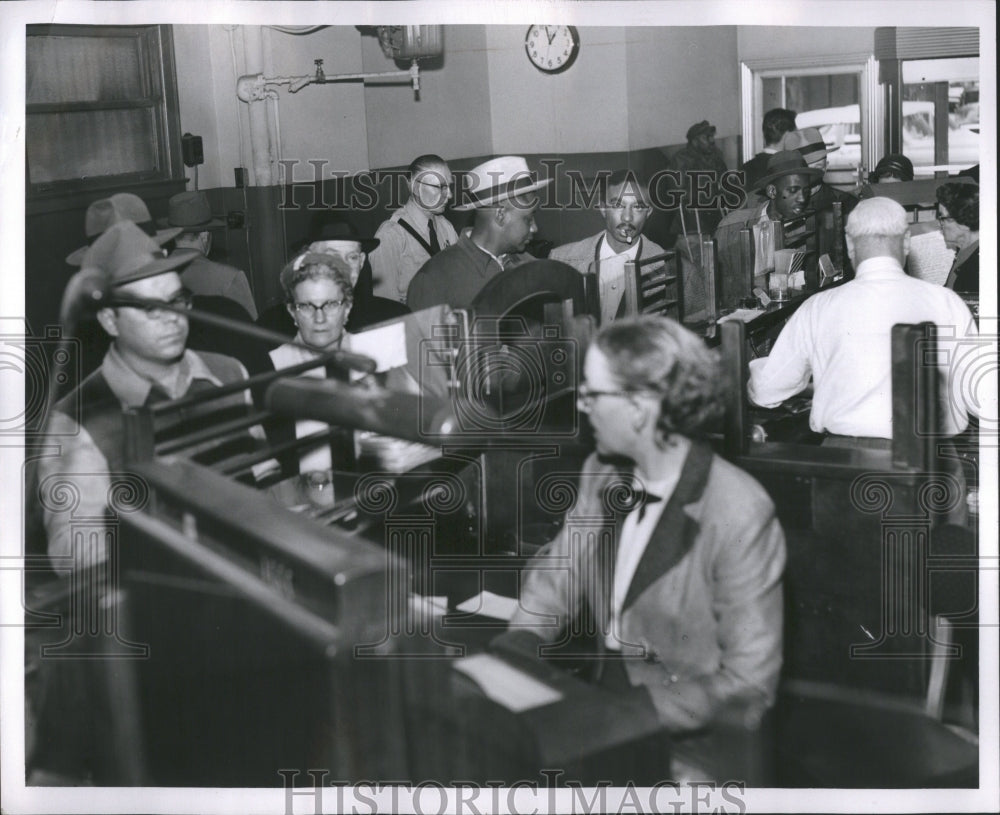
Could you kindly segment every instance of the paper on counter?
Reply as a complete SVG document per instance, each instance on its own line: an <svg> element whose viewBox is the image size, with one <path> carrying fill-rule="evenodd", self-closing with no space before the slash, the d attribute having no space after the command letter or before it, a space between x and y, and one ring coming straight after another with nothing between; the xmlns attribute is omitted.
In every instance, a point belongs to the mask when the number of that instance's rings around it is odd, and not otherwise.
<svg viewBox="0 0 1000 815"><path fill-rule="evenodd" d="M937 229L919 234L911 234L910 251L907 259L906 270L910 276L939 285L945 285L954 259L954 253L946 245L941 232Z"/></svg>
<svg viewBox="0 0 1000 815"><path fill-rule="evenodd" d="M431 616L441 616L447 613L448 609L448 598L444 596L426 596L413 593L410 597L411 606L416 610L425 612Z"/></svg>
<svg viewBox="0 0 1000 815"><path fill-rule="evenodd" d="M518 606L518 599L504 597L485 590L455 606L457 610L470 613L474 613L506 621L511 620Z"/></svg>
<svg viewBox="0 0 1000 815"><path fill-rule="evenodd" d="M480 654L455 661L454 668L470 677L489 698L513 712L518 713L559 701L563 697L560 692L500 659L488 654Z"/></svg>
<svg viewBox="0 0 1000 815"><path fill-rule="evenodd" d="M762 309L738 309L719 318L716 322L721 323L733 320L738 320L746 323L765 313Z"/></svg>
<svg viewBox="0 0 1000 815"><path fill-rule="evenodd" d="M376 363L376 372L381 373L394 368L405 366L408 360L407 354L405 324L402 320L351 335L348 351L372 358Z"/></svg>

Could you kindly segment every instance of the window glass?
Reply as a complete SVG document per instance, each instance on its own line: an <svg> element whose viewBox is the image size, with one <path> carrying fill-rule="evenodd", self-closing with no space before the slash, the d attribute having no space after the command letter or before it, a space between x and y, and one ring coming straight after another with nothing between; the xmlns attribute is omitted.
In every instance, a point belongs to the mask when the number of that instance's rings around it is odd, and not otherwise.
<svg viewBox="0 0 1000 815"><path fill-rule="evenodd" d="M979 163L979 132L980 126L979 89L979 58L951 59L911 60L903 63L902 120L903 153L913 162L915 168L924 168L924 175L938 170L953 173ZM946 134L947 144L943 157L937 157L937 116L942 116L942 133Z"/></svg>
<svg viewBox="0 0 1000 815"><path fill-rule="evenodd" d="M778 107L791 109L797 111L796 123L799 129L810 127L819 129L829 150L828 169L850 169L858 167L861 162L860 78L857 72L845 73L844 72L804 75L792 73L761 78L762 111Z"/></svg>
<svg viewBox="0 0 1000 815"><path fill-rule="evenodd" d="M136 173L151 173L157 170L153 114L150 109L31 114L27 118L27 128L35 135L26 142L32 182L37 184L73 179L82 179Z"/></svg>
<svg viewBox="0 0 1000 815"><path fill-rule="evenodd" d="M177 118L172 62L172 37L168 26L110 26L28 25L26 41L26 139L28 195L50 198L87 189L102 189L124 184L171 179L181 172L176 130L170 123Z"/></svg>
<svg viewBox="0 0 1000 815"><path fill-rule="evenodd" d="M139 37L74 37L62 36L36 37L28 36L26 46L26 100L28 104L109 101L139 98L146 94L142 86L141 53L141 41Z"/></svg>

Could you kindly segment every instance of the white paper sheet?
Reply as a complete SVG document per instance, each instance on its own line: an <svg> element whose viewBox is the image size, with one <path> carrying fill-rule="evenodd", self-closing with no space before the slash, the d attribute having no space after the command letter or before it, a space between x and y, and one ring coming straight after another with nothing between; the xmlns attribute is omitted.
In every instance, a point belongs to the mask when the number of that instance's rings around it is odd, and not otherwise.
<svg viewBox="0 0 1000 815"><path fill-rule="evenodd" d="M733 320L748 322L764 313L762 309L737 309L732 312L719 318L717 322L721 323Z"/></svg>
<svg viewBox="0 0 1000 815"><path fill-rule="evenodd" d="M941 232L935 229L924 233L911 235L910 253L907 259L907 272L913 277L940 285L944 285L946 281L954 259L954 253L946 246Z"/></svg>
<svg viewBox="0 0 1000 815"><path fill-rule="evenodd" d="M454 664L454 668L470 677L489 698L516 713L550 704L562 699L562 693L493 655L480 654L459 660Z"/></svg>
<svg viewBox="0 0 1000 815"><path fill-rule="evenodd" d="M457 610L477 614L507 621L511 620L517 607L517 599L505 597L487 591L482 592L466 600L456 606Z"/></svg>
<svg viewBox="0 0 1000 815"><path fill-rule="evenodd" d="M405 366L408 359L407 355L405 323L401 320L389 324L360 332L351 336L349 351L371 357L376 363L376 372L380 373L395 368Z"/></svg>

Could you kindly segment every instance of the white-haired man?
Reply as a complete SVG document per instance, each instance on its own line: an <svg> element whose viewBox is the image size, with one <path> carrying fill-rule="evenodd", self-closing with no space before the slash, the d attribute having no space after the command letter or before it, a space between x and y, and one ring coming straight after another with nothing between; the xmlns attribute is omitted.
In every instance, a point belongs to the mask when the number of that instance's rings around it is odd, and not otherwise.
<svg viewBox="0 0 1000 815"><path fill-rule="evenodd" d="M970 394L964 387L976 379L966 376L980 357L976 326L968 307L955 293L942 286L909 277L902 268L911 245L906 212L898 203L880 196L860 202L849 217L846 230L847 250L857 273L853 280L841 286L812 296L797 310L779 336L769 357L750 362L749 399L763 407L773 407L805 389L812 379L814 390L810 426L815 431L830 434L832 444L870 447L887 446L892 437L891 332L893 325L932 322L940 328L942 337L955 337L949 353L940 355L942 370L943 434L954 435L968 427L968 413L979 415L983 394Z"/></svg>

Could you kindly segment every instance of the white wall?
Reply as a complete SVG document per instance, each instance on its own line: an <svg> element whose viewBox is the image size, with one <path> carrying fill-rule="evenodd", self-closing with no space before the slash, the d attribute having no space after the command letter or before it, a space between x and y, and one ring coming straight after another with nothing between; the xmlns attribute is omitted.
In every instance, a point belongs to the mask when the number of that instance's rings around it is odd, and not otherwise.
<svg viewBox="0 0 1000 815"><path fill-rule="evenodd" d="M236 97L236 79L247 72L244 50L245 27L237 26L232 32L219 25L174 25L174 36L181 129L202 136L206 162L199 168L199 185L203 188L234 187L234 167L252 167L248 105ZM278 116L274 117L274 102L267 102L270 119L280 125L282 159L327 159L326 178L335 170L351 173L369 168L364 91L361 82L308 85L295 94L289 94L287 85L279 87ZM315 58L323 58L326 74L361 72L361 36L353 26L332 26L307 35L291 35L265 28L262 33L264 48L263 71L268 77L313 74ZM311 180L312 168L305 164L297 180ZM273 140L277 159L277 139Z"/></svg>
<svg viewBox="0 0 1000 815"><path fill-rule="evenodd" d="M737 135L740 129L740 97L738 64L736 58L737 34L735 26L671 27L631 27L627 29L627 76L630 149L685 143L686 130L693 124L706 119L716 126L718 138Z"/></svg>
<svg viewBox="0 0 1000 815"><path fill-rule="evenodd" d="M738 47L750 53L763 47L758 30L737 33L736 27L580 27L581 51L575 63L562 74L545 75L529 63L523 46L527 25L465 25L444 27L444 58L424 63L419 100L408 84L382 85L349 82L307 86L293 95L280 85L278 104L282 159L301 161L295 181L313 180L309 160L326 160L325 176L406 164L419 153L436 152L448 159L495 154L611 152L681 143L690 124L706 118L717 126L719 137L736 134L739 126ZM248 105L235 97L236 78L246 72L243 26L175 25L174 36L182 130L202 136L205 155L199 178L201 188L234 187L233 167L252 167ZM399 69L383 55L374 36L363 36L355 27L342 24L299 36L263 28L264 73L275 77L313 74L313 59L323 58L326 75ZM270 119L274 120L273 103L268 102Z"/></svg>
<svg viewBox="0 0 1000 815"><path fill-rule="evenodd" d="M486 27L481 25L444 26L443 37L444 56L439 59L421 61L420 98L416 98L410 85L368 84L365 89L369 160L373 168L405 166L416 156L427 153L436 153L447 160L491 153L493 141L491 130L492 115L487 63ZM365 71L392 71L402 67L385 57L375 36L361 37L362 59Z"/></svg>
<svg viewBox="0 0 1000 815"><path fill-rule="evenodd" d="M580 27L581 50L574 64L562 73L551 75L540 72L528 60L523 44L528 25L514 26L487 26L486 37L492 122L493 152L500 154L622 151L629 148L629 96L624 28Z"/></svg>

